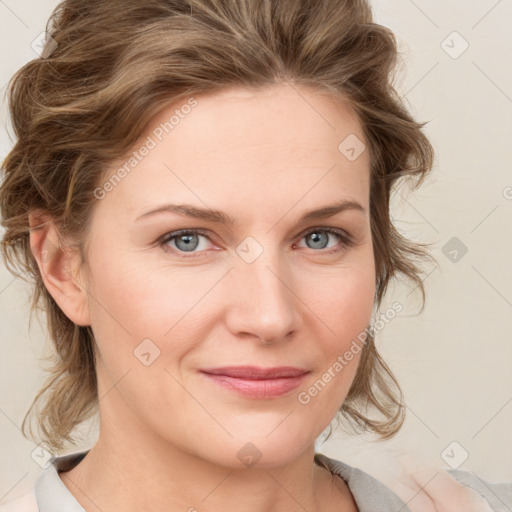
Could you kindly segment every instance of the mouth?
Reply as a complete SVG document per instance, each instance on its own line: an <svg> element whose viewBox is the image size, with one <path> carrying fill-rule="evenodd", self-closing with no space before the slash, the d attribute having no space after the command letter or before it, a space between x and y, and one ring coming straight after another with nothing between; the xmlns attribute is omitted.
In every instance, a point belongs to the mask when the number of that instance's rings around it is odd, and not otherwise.
<svg viewBox="0 0 512 512"><path fill-rule="evenodd" d="M290 392L301 384L310 371L302 368L290 367L282 367L264 368L252 366L235 366L229 367L203 369L199 371L216 384L223 388L251 398L269 399L282 396Z"/></svg>

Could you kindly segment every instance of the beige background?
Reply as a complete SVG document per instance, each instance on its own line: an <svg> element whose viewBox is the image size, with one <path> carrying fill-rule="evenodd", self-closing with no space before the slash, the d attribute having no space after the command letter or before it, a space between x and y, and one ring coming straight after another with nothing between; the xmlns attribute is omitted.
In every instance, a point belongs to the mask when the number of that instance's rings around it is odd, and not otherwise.
<svg viewBox="0 0 512 512"><path fill-rule="evenodd" d="M439 265L428 269L426 310L418 316L420 294L399 283L389 295L386 304L399 300L406 308L379 333L378 345L400 381L408 402L408 417L402 432L390 442L372 443L369 437L350 438L340 432L323 444L318 443L318 450L362 469L392 485L400 470L401 454L410 453L420 468L430 464L438 470L456 466L467 456L459 467L490 481L512 481L512 263L512 95L511 38L512 4L510 0L449 1L373 0L376 21L389 27L397 34L405 63L397 85L418 121L430 121L425 130L438 152L432 177L418 192L409 196L404 189L394 197L393 215L400 229L415 240L434 243L433 253ZM32 486L42 470L30 456L36 445L22 437L18 426L45 376L36 357L42 355L46 335L36 322L28 332L28 289L0 266L0 454L0 501L13 499ZM0 33L1 47L0 92L2 99L0 142L0 158L6 156L11 144L6 134L5 84L14 71L36 56L30 44L41 32L56 1L1 0L0 5ZM78 449L88 448L95 438L93 429L86 444ZM462 256L456 246L466 245L467 253ZM467 41L467 51L458 56Z"/></svg>

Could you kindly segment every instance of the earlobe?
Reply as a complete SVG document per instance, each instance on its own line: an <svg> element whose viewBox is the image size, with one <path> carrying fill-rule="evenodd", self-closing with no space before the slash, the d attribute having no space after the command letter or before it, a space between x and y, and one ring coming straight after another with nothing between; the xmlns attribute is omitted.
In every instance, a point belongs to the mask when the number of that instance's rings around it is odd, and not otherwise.
<svg viewBox="0 0 512 512"><path fill-rule="evenodd" d="M54 222L46 213L39 210L34 210L29 214L30 234L30 244L32 253L38 265L45 287L67 317L77 325L86 326L90 325L87 297L87 291L84 283L80 281L79 271L81 260L80 254L77 248L73 246L63 246L59 241L58 230Z"/></svg>

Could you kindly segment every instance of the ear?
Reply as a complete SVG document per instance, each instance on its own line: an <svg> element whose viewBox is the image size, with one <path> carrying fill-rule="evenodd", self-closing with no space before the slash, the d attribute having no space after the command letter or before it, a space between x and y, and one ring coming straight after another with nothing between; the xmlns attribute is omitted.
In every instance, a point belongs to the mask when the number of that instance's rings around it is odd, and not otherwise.
<svg viewBox="0 0 512 512"><path fill-rule="evenodd" d="M86 282L81 278L80 266L81 256L77 248L73 246L63 246L59 243L58 230L53 220L43 210L34 210L29 213L30 235L30 244L32 253L38 265L45 287L67 317L76 324L82 326L90 326L90 319L87 298Z"/></svg>

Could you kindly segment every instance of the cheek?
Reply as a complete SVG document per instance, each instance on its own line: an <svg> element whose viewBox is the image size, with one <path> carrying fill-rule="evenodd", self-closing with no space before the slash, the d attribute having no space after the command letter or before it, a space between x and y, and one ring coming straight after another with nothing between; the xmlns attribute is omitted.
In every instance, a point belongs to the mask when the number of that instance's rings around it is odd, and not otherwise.
<svg viewBox="0 0 512 512"><path fill-rule="evenodd" d="M104 258L100 264L91 265L91 322L102 353L114 366L134 366L134 353L145 339L155 344L154 352L162 356L157 362L172 366L173 362L177 362L204 336L208 321L214 314L208 294L226 271L221 268L209 269L193 266L177 268L163 267L161 261L153 264L139 254Z"/></svg>
<svg viewBox="0 0 512 512"><path fill-rule="evenodd" d="M315 404L312 408L316 414L320 414L320 402L330 403L329 413L335 411L342 403L356 374L371 318L375 299L375 275L373 263L369 254L368 263L342 269L326 281L322 292L310 297L312 302L311 308L319 318L317 324L324 334L318 337L321 364L318 368L317 381L309 383L315 386L310 397ZM322 398L313 400L311 397L321 393Z"/></svg>
<svg viewBox="0 0 512 512"><path fill-rule="evenodd" d="M318 362L315 374L300 388L297 397L302 413L312 420L326 426L330 422L345 399L356 375L373 309L375 288L371 275L362 278L363 274L353 275L351 279L346 275L333 283L326 293L318 296L315 311L319 311L320 320L316 324L323 334L316 337Z"/></svg>
<svg viewBox="0 0 512 512"><path fill-rule="evenodd" d="M370 261L367 265L361 264L336 270L330 269L329 275L320 276L313 282L309 282L309 290L316 290L308 293L304 290L304 297L308 297L306 302L311 309L318 317L325 326L325 331L332 347L340 349L367 327L371 319L375 298L375 273L373 265Z"/></svg>

